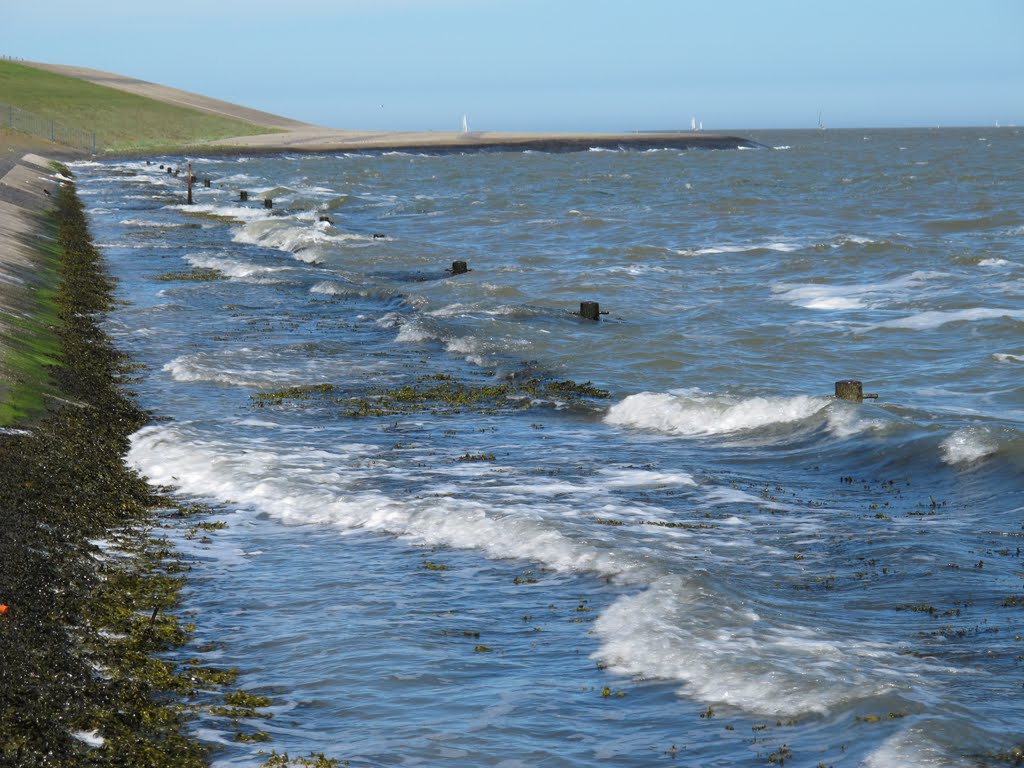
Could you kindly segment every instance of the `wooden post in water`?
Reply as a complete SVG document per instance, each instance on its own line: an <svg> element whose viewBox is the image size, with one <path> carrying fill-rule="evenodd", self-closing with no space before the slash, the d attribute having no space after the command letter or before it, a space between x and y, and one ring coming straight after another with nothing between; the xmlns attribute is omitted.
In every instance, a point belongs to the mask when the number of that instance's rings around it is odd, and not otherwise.
<svg viewBox="0 0 1024 768"><path fill-rule="evenodd" d="M189 161L188 166L187 198L187 204L192 205L193 203L193 183L194 177L192 173L192 163Z"/></svg>
<svg viewBox="0 0 1024 768"><path fill-rule="evenodd" d="M248 200L248 191L243 190L239 192L239 200L242 202L247 202Z"/></svg>
<svg viewBox="0 0 1024 768"><path fill-rule="evenodd" d="M323 215L319 216L319 222L325 222L330 224L333 222L332 221L329 216Z"/></svg>
<svg viewBox="0 0 1024 768"><path fill-rule="evenodd" d="M467 262L459 260L452 263L451 271L452 275L463 274L469 272Z"/></svg>
<svg viewBox="0 0 1024 768"><path fill-rule="evenodd" d="M585 301L580 303L579 315L583 318L599 322L600 316L599 302Z"/></svg>
<svg viewBox="0 0 1024 768"><path fill-rule="evenodd" d="M273 200L270 198L265 198L263 202L264 204L264 208L268 209L272 209L273 207Z"/></svg>
<svg viewBox="0 0 1024 768"><path fill-rule="evenodd" d="M835 398L858 403L862 403L864 399L878 399L878 394L865 394L863 391L862 382L857 380L844 380L835 382Z"/></svg>
<svg viewBox="0 0 1024 768"><path fill-rule="evenodd" d="M862 382L855 380L844 380L835 382L835 398L858 403L863 402L863 393Z"/></svg>
<svg viewBox="0 0 1024 768"><path fill-rule="evenodd" d="M203 183L205 188L210 188L211 186L211 180L208 178L204 178Z"/></svg>

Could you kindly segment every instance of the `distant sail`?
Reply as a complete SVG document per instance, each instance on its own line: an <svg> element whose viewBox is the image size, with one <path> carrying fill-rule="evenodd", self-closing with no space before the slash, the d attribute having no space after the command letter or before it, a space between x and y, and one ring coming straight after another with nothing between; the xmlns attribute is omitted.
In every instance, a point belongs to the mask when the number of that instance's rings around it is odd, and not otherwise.
<svg viewBox="0 0 1024 768"><path fill-rule="evenodd" d="M691 117L691 131L695 131L697 130L697 126L696 119L695 117Z"/></svg>
<svg viewBox="0 0 1024 768"><path fill-rule="evenodd" d="M465 134L469 132L468 119L465 113L462 118L462 130Z"/></svg>

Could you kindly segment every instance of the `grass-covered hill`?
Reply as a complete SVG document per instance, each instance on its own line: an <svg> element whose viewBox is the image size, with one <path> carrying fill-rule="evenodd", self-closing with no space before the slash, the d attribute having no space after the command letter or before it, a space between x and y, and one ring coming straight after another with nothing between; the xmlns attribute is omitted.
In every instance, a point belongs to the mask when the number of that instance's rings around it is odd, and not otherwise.
<svg viewBox="0 0 1024 768"><path fill-rule="evenodd" d="M274 132L270 129L228 117L175 105L9 61L0 61L0 130L10 128L9 107L27 111L45 120L54 120L67 128L95 134L97 152L126 152L171 150L217 139Z"/></svg>

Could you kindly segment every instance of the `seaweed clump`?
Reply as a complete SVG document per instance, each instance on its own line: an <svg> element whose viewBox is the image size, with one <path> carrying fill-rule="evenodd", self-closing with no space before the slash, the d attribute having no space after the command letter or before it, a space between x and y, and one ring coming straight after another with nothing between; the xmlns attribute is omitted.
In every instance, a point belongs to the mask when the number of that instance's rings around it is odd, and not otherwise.
<svg viewBox="0 0 1024 768"><path fill-rule="evenodd" d="M59 394L46 412L18 431L0 434L0 601L9 607L0 618L0 734L0 764L23 766L174 766L178 768L206 765L205 748L183 732L187 715L179 697L195 687L190 678L158 655L186 641L190 629L171 613L178 601L181 567L165 545L147 534L156 507L166 505L123 461L130 435L146 422L146 415L117 385L127 366L98 325L97 317L111 305L111 287L89 235L79 199L70 183L61 186L54 211L60 255L57 330L61 361L48 372Z"/></svg>
<svg viewBox="0 0 1024 768"><path fill-rule="evenodd" d="M392 388L371 387L363 396L337 397L335 386L330 384L296 386L275 392L258 393L250 397L256 407L279 405L289 402L310 406L341 406L346 417L390 416L425 411L438 415L454 415L467 410L486 413L502 410L518 410L560 402L579 407L594 399L608 399L609 391L595 387L589 381L581 384L571 381L547 381L537 378L520 381L509 379L476 385L461 382L446 374L420 376L415 383Z"/></svg>

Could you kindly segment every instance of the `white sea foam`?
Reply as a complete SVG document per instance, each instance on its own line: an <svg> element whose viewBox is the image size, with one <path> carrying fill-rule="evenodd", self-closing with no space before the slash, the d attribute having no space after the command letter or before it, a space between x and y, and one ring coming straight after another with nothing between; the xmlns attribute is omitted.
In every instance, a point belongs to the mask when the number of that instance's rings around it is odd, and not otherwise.
<svg viewBox="0 0 1024 768"><path fill-rule="evenodd" d="M436 341L440 338L436 333L425 328L416 321L403 322L399 327L399 331L395 339L397 343L413 344L430 341ZM378 324L385 320L382 317Z"/></svg>
<svg viewBox="0 0 1024 768"><path fill-rule="evenodd" d="M970 463L994 453L998 450L998 442L989 430L981 427L966 427L958 430L941 442L940 446L944 461L951 465Z"/></svg>
<svg viewBox="0 0 1024 768"><path fill-rule="evenodd" d="M899 732L888 738L878 747L873 750L861 764L861 768L966 768L979 765L975 760L959 759L950 754L950 750L944 748L929 739L916 727Z"/></svg>
<svg viewBox="0 0 1024 768"><path fill-rule="evenodd" d="M190 213L202 213L227 219L238 221L265 220L268 212L261 208L232 205L222 205L210 203L198 203L193 205L181 204L173 204L164 207L168 210L175 210Z"/></svg>
<svg viewBox="0 0 1024 768"><path fill-rule="evenodd" d="M972 322L995 319L1008 319L1024 321L1024 310L996 308L977 307L968 309L956 310L937 310L927 311L901 318L882 322L865 329L867 331L880 328L915 330L930 330L953 322Z"/></svg>
<svg viewBox="0 0 1024 768"><path fill-rule="evenodd" d="M797 422L809 418L829 405L829 398L801 396L768 398L762 397L744 398L688 392L660 393L645 392L629 396L610 408L604 419L606 423L675 435L709 435L739 432L777 424Z"/></svg>
<svg viewBox="0 0 1024 768"><path fill-rule="evenodd" d="M812 239L808 238L796 240L766 241L754 243L731 243L708 246L702 248L677 250L678 254L691 256L736 253L742 253L759 250L767 250L786 253L807 249L838 248L851 244L861 245L874 244L880 242L876 239L857 235L843 234L821 239Z"/></svg>
<svg viewBox="0 0 1024 768"><path fill-rule="evenodd" d="M682 485L693 486L697 484L692 475L685 473L658 472L639 469L601 469L598 474L606 478L604 484L611 488L625 488L658 487Z"/></svg>
<svg viewBox="0 0 1024 768"><path fill-rule="evenodd" d="M886 648L865 641L855 642L826 638L812 628L791 625L784 628L775 627L743 602L707 601L705 587L697 576L663 575L641 593L618 598L596 621L594 629L602 644L593 657L617 673L648 679L678 680L685 684L680 693L707 701L729 704L757 714L790 715L813 712L823 713L852 698L869 697L908 687L907 679L893 669L882 671L890 654Z"/></svg>
<svg viewBox="0 0 1024 768"><path fill-rule="evenodd" d="M306 352L286 347L279 349L258 349L250 346L231 350L219 350L215 352L200 352L176 357L162 367L177 382L205 382L231 386L239 386L255 388L273 388L281 386L327 382L332 375L345 372L356 373L355 369L336 355L313 358Z"/></svg>
<svg viewBox="0 0 1024 768"><path fill-rule="evenodd" d="M891 301L903 298L910 292L919 292L926 283L947 277L946 273L931 271L917 271L892 280L873 283L846 284L808 283L780 283L772 286L771 290L777 299L798 306L811 309L836 310L871 308L882 306Z"/></svg>
<svg viewBox="0 0 1024 768"><path fill-rule="evenodd" d="M331 246L343 244L367 244L373 241L372 235L366 235L343 232L329 232L330 225L325 222L316 222L312 225L303 223L293 218L275 218L273 219L261 219L247 223L233 233L233 241L240 243L253 244L294 254L319 246Z"/></svg>
<svg viewBox="0 0 1024 768"><path fill-rule="evenodd" d="M290 267L276 267L253 264L237 259L206 253L185 255L184 260L194 267L213 269L229 277L236 278L248 278L256 276L287 271Z"/></svg>
<svg viewBox="0 0 1024 768"><path fill-rule="evenodd" d="M187 223L181 222L165 222L152 220L131 218L120 221L121 225L149 228L178 228L187 226Z"/></svg>
<svg viewBox="0 0 1024 768"><path fill-rule="evenodd" d="M105 738L101 736L97 730L92 730L90 731L76 731L72 733L73 737L89 746L94 748L102 746L105 744Z"/></svg>
<svg viewBox="0 0 1024 768"><path fill-rule="evenodd" d="M998 362L1009 363L1015 363L1024 362L1024 355L1020 355L1007 353L993 353L992 358Z"/></svg>
<svg viewBox="0 0 1024 768"><path fill-rule="evenodd" d="M459 497L391 498L375 490L374 474L365 461L380 450L373 445L333 445L329 451L297 448L293 451L265 448L260 442L233 444L214 439L205 439L189 434L187 425L147 427L134 435L127 460L155 483L175 485L184 493L205 498L230 499L236 505L256 510L288 523L329 525L346 530L359 529L395 533L425 544L479 549L496 558L516 557L533 560L559 570L581 570L633 580L645 571L645 565L564 536L531 506L503 508L501 515L491 515L491 505Z"/></svg>

